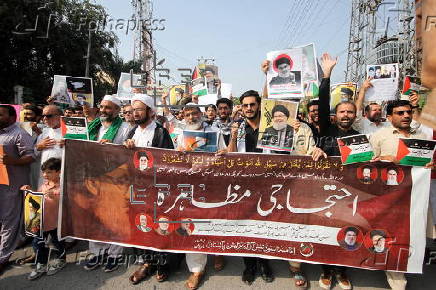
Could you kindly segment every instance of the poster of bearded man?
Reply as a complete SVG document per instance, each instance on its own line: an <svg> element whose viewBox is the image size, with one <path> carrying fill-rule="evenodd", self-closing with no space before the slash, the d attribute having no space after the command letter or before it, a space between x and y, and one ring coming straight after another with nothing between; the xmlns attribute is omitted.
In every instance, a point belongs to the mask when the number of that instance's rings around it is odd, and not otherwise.
<svg viewBox="0 0 436 290"><path fill-rule="evenodd" d="M263 99L261 105L261 120L259 130L259 137L257 147L265 149L272 149L278 151L292 151L294 131L292 125L296 119L299 103L290 101L281 100Z"/></svg>

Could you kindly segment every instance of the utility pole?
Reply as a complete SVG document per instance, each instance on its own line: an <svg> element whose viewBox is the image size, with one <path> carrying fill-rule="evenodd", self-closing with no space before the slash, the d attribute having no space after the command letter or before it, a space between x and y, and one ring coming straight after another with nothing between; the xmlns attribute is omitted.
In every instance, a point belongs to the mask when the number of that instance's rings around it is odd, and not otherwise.
<svg viewBox="0 0 436 290"><path fill-rule="evenodd" d="M84 57L86 60L85 77L89 77L89 67L90 63L91 47L91 29L89 29L88 38L88 40L87 55Z"/></svg>
<svg viewBox="0 0 436 290"><path fill-rule="evenodd" d="M414 12L414 0L352 0L352 7L348 50L347 67L345 77L347 81L361 83L366 77L366 65L379 64L400 63L400 81L406 74L415 74L417 70L416 45L415 37ZM394 22L396 18L398 14L398 23Z"/></svg>

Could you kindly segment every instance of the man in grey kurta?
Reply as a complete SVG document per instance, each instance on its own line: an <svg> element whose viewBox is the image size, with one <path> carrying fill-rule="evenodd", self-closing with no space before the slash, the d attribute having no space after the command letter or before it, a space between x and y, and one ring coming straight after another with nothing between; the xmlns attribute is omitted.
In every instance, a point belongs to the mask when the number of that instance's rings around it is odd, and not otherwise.
<svg viewBox="0 0 436 290"><path fill-rule="evenodd" d="M12 106L4 105L0 105L0 144L3 148L4 153L0 157L0 164L6 165L10 185L0 184L0 274L2 273L10 257L13 252L20 237L20 227L22 208L22 196L19 190L21 186L29 183L30 164L34 161L33 144L31 136L24 130L20 128L16 122L16 114L15 110Z"/></svg>

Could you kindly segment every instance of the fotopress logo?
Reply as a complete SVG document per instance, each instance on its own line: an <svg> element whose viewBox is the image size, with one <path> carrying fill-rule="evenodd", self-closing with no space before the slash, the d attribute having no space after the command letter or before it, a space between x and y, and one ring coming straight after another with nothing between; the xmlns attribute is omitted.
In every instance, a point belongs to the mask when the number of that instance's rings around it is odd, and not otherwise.
<svg viewBox="0 0 436 290"><path fill-rule="evenodd" d="M79 23L75 29L77 31L85 31L100 32L104 31L108 32L113 31L123 31L127 36L130 31L140 31L141 28L151 32L156 31L161 31L165 30L165 25L166 19L155 18L151 19L139 19L134 14L129 18L114 18L107 15L96 20L95 19L91 19L87 16L80 17ZM18 36L26 35L38 38L48 38L51 30L61 23L62 16L56 14L53 9L55 5L59 5L59 0L49 1L36 8L36 16L30 16L26 14L18 16L17 24L14 27L12 33ZM26 5L37 4L39 5L40 1L26 1Z"/></svg>
<svg viewBox="0 0 436 290"><path fill-rule="evenodd" d="M425 31L431 31L431 30L436 28L436 16L427 16L425 26Z"/></svg>
<svg viewBox="0 0 436 290"><path fill-rule="evenodd" d="M59 4L59 0L54 1L47 1L44 5L37 8L37 14L35 19L29 19L28 15L24 14L15 27L12 33L16 35L26 35L35 36L36 33L36 38L40 38L45 39L49 37L50 28L57 18L55 13L51 13L51 6L55 4ZM26 4L39 4L39 1L26 1ZM42 25L43 19L48 16L47 25L43 24Z"/></svg>
<svg viewBox="0 0 436 290"><path fill-rule="evenodd" d="M128 35L130 31L139 31L141 27L149 31L161 31L165 30L165 25L166 19L139 19L133 14L130 19L126 19L120 18L116 19L111 17L106 16L96 21L94 20L90 20L86 17L81 17L78 29L77 27L77 31L85 30L96 31L125 31L126 35Z"/></svg>

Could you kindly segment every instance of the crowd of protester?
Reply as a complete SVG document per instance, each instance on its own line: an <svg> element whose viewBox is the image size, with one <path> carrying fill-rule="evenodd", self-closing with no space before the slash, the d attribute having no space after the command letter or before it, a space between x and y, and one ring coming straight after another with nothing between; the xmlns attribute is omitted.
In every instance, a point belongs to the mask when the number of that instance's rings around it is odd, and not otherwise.
<svg viewBox="0 0 436 290"><path fill-rule="evenodd" d="M355 101L342 101L334 109L330 107L330 76L338 60L325 53L320 60L323 72L318 98L310 101L297 120L292 121L292 136L303 142L293 143L293 152L282 152L257 148L261 113L261 101L266 95L250 89L240 96L236 106L233 100L222 98L204 108L204 113L198 105L198 98L186 92L181 102L182 108L176 110L167 105L168 92L162 95L163 112L159 114L153 98L136 89L136 93L129 104L123 104L116 96L106 95L95 109L86 104L82 106L59 108L51 96L43 107L28 103L22 105L24 121L31 122L32 135L19 127L15 110L11 105L0 105L0 143L4 148L5 153L0 160L7 168L10 182L9 186L0 185L0 273L5 271L14 250L24 242L22 218L23 206L23 190L29 189L42 192L47 200L43 222L43 238L33 238L32 244L35 254L15 262L20 263L34 262L34 266L27 279L33 280L45 275L53 275L66 266L66 243L57 239L57 225L62 155L64 144L60 127L61 117L86 117L90 140L123 145L130 149L138 147L153 147L185 151L182 130L217 131L219 138L217 154L222 155L231 152L249 152L267 154L311 155L314 160L340 155L335 138L363 134L368 134L375 153L375 160L398 162L395 158L399 138L434 139L434 131L416 122L421 110L418 104L420 95L412 93L409 100L390 101L384 113L380 104L370 103L365 106L365 93L371 85L371 78L364 82ZM185 285L188 289L197 289L204 276L208 255L199 253L180 254L139 250L138 267L129 278L132 284L137 284L149 276L155 275L157 281L164 282L172 272L169 263L156 263L156 261L171 261L178 264L184 258L191 274ZM89 271L103 266L106 273L117 269L125 248L112 244L89 242L89 251L93 256L85 262L84 269ZM243 257L245 267L241 273L243 282L250 285L258 274L268 283L273 282L274 274L265 258ZM352 283L346 273L346 267L324 265L319 280L320 287L330 290L335 280L342 289L352 289ZM309 284L300 262L289 261L289 270L297 288L307 288ZM386 271L386 277L392 289L405 289L407 282L403 273ZM225 256L213 256L215 270L220 272L225 266ZM431 185L431 207L435 208L436 196L434 179ZM50 255L53 259L49 262L47 241L49 237L55 255ZM270 62L264 61L260 67L265 74ZM285 110L278 110L277 116L287 114ZM178 137L172 138L168 132L178 133ZM436 221L436 213L433 209L433 217ZM335 112L331 118L331 109ZM433 167L432 163L426 167Z"/></svg>

